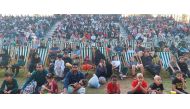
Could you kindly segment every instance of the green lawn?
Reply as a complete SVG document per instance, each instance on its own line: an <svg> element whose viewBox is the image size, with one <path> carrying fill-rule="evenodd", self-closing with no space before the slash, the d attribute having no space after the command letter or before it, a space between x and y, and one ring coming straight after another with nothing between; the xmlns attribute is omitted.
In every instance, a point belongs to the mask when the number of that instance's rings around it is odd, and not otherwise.
<svg viewBox="0 0 190 109"><path fill-rule="evenodd" d="M164 71L162 71L161 74L163 81L164 89L165 87L164 93L169 93L167 92L171 91L171 81L168 76L166 72ZM130 90L130 85L132 81L132 78L127 78L123 80L119 80L119 81L121 88L121 93L125 94L126 93ZM95 89L89 88L86 89L88 95L89 94L105 94L106 86L107 85L102 85L99 89ZM26 72L20 71L22 72L18 75L17 79L20 87L22 86L26 78ZM148 81L149 84L152 83L153 80L151 74L150 76L149 72L146 72L145 76L145 80ZM2 70L0 70L0 84L2 84L4 71ZM190 92L190 87L189 88L188 86L190 86L190 81L189 77L187 80L187 92ZM58 85L59 85L59 89L63 89L63 86L61 82L59 82ZM89 72L92 73L94 72Z"/></svg>

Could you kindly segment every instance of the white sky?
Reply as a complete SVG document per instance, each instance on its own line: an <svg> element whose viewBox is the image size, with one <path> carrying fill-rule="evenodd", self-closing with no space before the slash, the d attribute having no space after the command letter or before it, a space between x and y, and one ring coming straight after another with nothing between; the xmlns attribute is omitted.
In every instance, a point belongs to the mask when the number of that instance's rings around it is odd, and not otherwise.
<svg viewBox="0 0 190 109"><path fill-rule="evenodd" d="M84 14L82 13L90 14L88 13L97 14L105 14L103 13L112 14L119 14L134 13L138 14L139 13L144 14L142 13L151 14L180 14L185 13L190 15L190 6L188 2L188 0L0 0L0 13L3 14L30 14L28 15L37 14L41 14L45 15L52 14L59 14L63 13L68 14Z"/></svg>

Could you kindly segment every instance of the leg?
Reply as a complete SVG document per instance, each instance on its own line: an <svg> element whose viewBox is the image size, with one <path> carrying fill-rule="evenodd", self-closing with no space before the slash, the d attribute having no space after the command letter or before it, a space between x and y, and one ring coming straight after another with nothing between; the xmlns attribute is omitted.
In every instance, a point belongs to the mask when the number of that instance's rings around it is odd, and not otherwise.
<svg viewBox="0 0 190 109"><path fill-rule="evenodd" d="M136 74L136 66L134 65L132 65L132 76L135 76Z"/></svg>
<svg viewBox="0 0 190 109"><path fill-rule="evenodd" d="M139 64L140 69L142 74L144 75L144 69L143 64Z"/></svg>

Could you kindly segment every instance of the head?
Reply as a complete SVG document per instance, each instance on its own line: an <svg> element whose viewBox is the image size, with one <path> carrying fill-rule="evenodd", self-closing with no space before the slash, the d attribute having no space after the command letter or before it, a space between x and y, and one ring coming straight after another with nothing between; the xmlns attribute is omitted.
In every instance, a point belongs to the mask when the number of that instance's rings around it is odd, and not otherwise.
<svg viewBox="0 0 190 109"><path fill-rule="evenodd" d="M53 79L53 74L49 73L46 75L46 78L47 82L51 82Z"/></svg>
<svg viewBox="0 0 190 109"><path fill-rule="evenodd" d="M89 82L85 79L83 79L79 81L79 84L82 86L86 87L88 83Z"/></svg>
<svg viewBox="0 0 190 109"><path fill-rule="evenodd" d="M77 73L78 71L78 63L77 65L76 63L72 65L72 71L73 73Z"/></svg>
<svg viewBox="0 0 190 109"><path fill-rule="evenodd" d="M39 62L36 66L36 71L42 72L44 69L42 64L40 63Z"/></svg>
<svg viewBox="0 0 190 109"><path fill-rule="evenodd" d="M140 83L141 82L145 79L144 78L142 73L138 73L137 75L137 79Z"/></svg>
<svg viewBox="0 0 190 109"><path fill-rule="evenodd" d="M185 58L183 57L182 56L179 60L180 63L185 63Z"/></svg>
<svg viewBox="0 0 190 109"><path fill-rule="evenodd" d="M154 83L157 85L160 85L162 82L162 80L160 76L156 75L155 75L154 79Z"/></svg>
<svg viewBox="0 0 190 109"><path fill-rule="evenodd" d="M177 79L182 80L183 76L182 72L180 71L176 71L175 74Z"/></svg>
<svg viewBox="0 0 190 109"><path fill-rule="evenodd" d="M130 59L131 62L134 62L135 60L136 59L132 56Z"/></svg>
<svg viewBox="0 0 190 109"><path fill-rule="evenodd" d="M117 83L117 76L116 75L112 75L111 78L112 83L115 84Z"/></svg>
<svg viewBox="0 0 190 109"><path fill-rule="evenodd" d="M149 51L144 51L144 56L149 56L149 54L150 56Z"/></svg>
<svg viewBox="0 0 190 109"><path fill-rule="evenodd" d="M4 77L5 81L9 81L8 82L12 81L13 77L13 74L11 73L5 73Z"/></svg>
<svg viewBox="0 0 190 109"><path fill-rule="evenodd" d="M113 56L113 60L117 60L117 56Z"/></svg>
<svg viewBox="0 0 190 109"><path fill-rule="evenodd" d="M175 56L171 56L171 60L172 62L176 62L176 57Z"/></svg>
<svg viewBox="0 0 190 109"><path fill-rule="evenodd" d="M130 44L128 47L129 51L132 47Z"/></svg>
<svg viewBox="0 0 190 109"><path fill-rule="evenodd" d="M58 59L61 60L62 59L62 55L58 55Z"/></svg>

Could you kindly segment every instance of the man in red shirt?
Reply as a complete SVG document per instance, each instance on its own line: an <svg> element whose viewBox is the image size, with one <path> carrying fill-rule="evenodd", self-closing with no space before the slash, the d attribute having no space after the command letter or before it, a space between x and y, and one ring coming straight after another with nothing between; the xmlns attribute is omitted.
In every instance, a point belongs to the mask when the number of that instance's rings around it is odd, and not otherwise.
<svg viewBox="0 0 190 109"><path fill-rule="evenodd" d="M137 79L133 80L132 85L131 83L132 89L127 93L130 94L146 94L147 93L148 83L145 81L142 73L138 73L137 75Z"/></svg>
<svg viewBox="0 0 190 109"><path fill-rule="evenodd" d="M118 82L117 81L117 76L113 75L111 78L111 83L110 81L107 85L107 93L110 94L120 94L120 86Z"/></svg>

